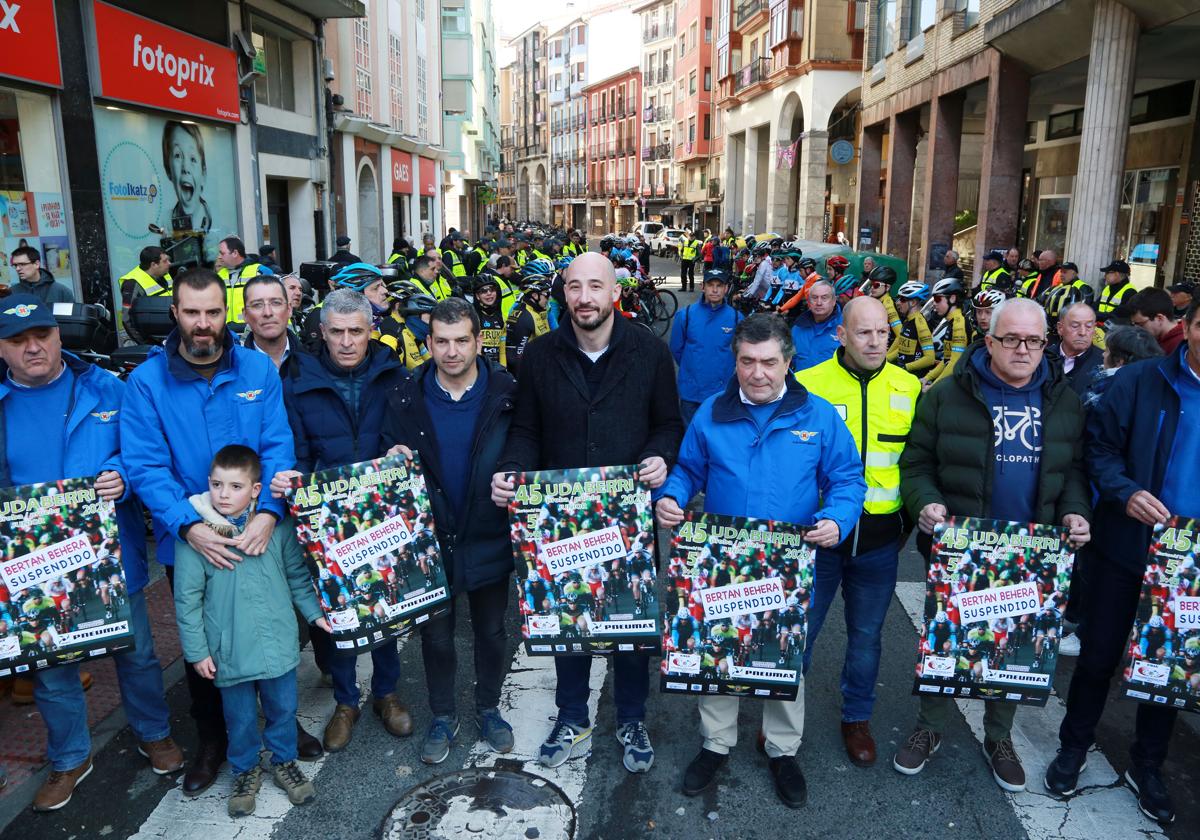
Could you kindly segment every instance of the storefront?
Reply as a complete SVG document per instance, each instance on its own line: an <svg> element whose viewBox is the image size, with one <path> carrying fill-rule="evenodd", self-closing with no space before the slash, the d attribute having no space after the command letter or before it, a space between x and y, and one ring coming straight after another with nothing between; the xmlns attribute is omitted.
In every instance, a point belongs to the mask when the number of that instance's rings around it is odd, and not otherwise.
<svg viewBox="0 0 1200 840"><path fill-rule="evenodd" d="M420 234L432 233L438 240L443 232L440 217L440 206L437 199L438 193L439 169L438 162L433 159L418 155L417 160L419 164L419 214L418 225Z"/></svg>
<svg viewBox="0 0 1200 840"><path fill-rule="evenodd" d="M409 152L393 148L391 152L392 170L393 238L407 238L412 245L413 227L411 217L414 186L414 164L413 155Z"/></svg>
<svg viewBox="0 0 1200 840"><path fill-rule="evenodd" d="M215 262L219 241L227 235L241 235L235 133L240 117L237 58L233 50L95 0L92 15L96 99L93 109L110 273L114 283L137 263L141 248L157 244L169 250L174 263L198 264Z"/></svg>
<svg viewBox="0 0 1200 840"><path fill-rule="evenodd" d="M8 6L15 20L4 28L3 48L0 52L0 227L3 237L4 259L0 261L0 283L11 285L18 281L7 257L15 248L28 245L38 250L42 266L79 296L78 267L72 256L75 248L72 218L64 184L63 138L57 91L63 86L54 3L44 2Z"/></svg>

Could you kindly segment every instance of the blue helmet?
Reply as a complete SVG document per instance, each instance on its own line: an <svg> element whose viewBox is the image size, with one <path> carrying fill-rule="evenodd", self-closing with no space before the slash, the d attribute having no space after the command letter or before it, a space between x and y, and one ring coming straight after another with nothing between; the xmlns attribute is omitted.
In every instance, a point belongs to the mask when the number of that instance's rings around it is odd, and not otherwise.
<svg viewBox="0 0 1200 840"><path fill-rule="evenodd" d="M564 271L569 266L573 260L573 256L560 256L555 263L555 268L560 271Z"/></svg>
<svg viewBox="0 0 1200 840"><path fill-rule="evenodd" d="M555 269L554 265L549 259L538 258L529 261L522 267L521 272L524 277L536 277L545 276L553 274Z"/></svg>
<svg viewBox="0 0 1200 840"><path fill-rule="evenodd" d="M904 283L897 291L897 298L902 299L915 299L923 302L928 300L931 293L930 285L919 281L911 280Z"/></svg>
<svg viewBox="0 0 1200 840"><path fill-rule="evenodd" d="M330 282L335 286L361 292L365 290L370 285L383 277L382 273L378 267L362 262L356 262L343 267L330 276Z"/></svg>

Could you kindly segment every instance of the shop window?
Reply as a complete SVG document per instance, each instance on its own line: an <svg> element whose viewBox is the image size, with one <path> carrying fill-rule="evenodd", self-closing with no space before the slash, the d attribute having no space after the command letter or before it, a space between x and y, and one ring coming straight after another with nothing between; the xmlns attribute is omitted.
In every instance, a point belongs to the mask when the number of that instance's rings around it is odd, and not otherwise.
<svg viewBox="0 0 1200 840"><path fill-rule="evenodd" d="M1080 135L1082 130L1083 108L1052 115L1047 120L1046 140L1056 140Z"/></svg>
<svg viewBox="0 0 1200 840"><path fill-rule="evenodd" d="M293 63L293 41L282 35L266 28L256 22L252 29L252 41L258 55L256 62L260 59L265 62L265 74L256 79L254 83L256 101L260 104L289 111L296 111Z"/></svg>
<svg viewBox="0 0 1200 840"><path fill-rule="evenodd" d="M1137 125L1156 121L1189 116L1191 110L1194 87L1194 82L1190 80L1135 95L1132 99L1130 125Z"/></svg>

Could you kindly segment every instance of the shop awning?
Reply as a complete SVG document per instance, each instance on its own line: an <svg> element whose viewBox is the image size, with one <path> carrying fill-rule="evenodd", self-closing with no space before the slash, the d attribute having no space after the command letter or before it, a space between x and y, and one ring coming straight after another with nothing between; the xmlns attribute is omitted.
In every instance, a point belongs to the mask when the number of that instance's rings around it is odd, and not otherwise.
<svg viewBox="0 0 1200 840"><path fill-rule="evenodd" d="M283 0L285 6L289 6L311 17L319 19L348 18L366 17L366 8L362 0Z"/></svg>
<svg viewBox="0 0 1200 840"><path fill-rule="evenodd" d="M661 212L666 213L671 213L683 210L690 210L693 206L689 204L672 204L672 205L665 206Z"/></svg>

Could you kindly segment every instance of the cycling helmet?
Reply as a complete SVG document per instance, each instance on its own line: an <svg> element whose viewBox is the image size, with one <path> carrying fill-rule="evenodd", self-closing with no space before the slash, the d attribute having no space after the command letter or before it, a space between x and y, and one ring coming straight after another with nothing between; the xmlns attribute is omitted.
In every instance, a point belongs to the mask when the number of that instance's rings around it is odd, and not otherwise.
<svg viewBox="0 0 1200 840"><path fill-rule="evenodd" d="M1073 285L1061 285L1053 288L1047 293L1043 304L1047 314L1050 318L1057 319L1063 311L1073 304L1087 301L1087 296L1083 290Z"/></svg>
<svg viewBox="0 0 1200 840"><path fill-rule="evenodd" d="M378 267L362 262L356 262L343 267L330 276L330 281L334 286L361 292L384 276Z"/></svg>
<svg viewBox="0 0 1200 840"><path fill-rule="evenodd" d="M555 263L555 268L559 271L564 271L571 263L573 261L573 257L569 256L560 256Z"/></svg>
<svg viewBox="0 0 1200 840"><path fill-rule="evenodd" d="M473 288L476 294L484 288L491 286L500 292L500 283L498 277L493 274L481 274L476 277Z"/></svg>
<svg viewBox="0 0 1200 840"><path fill-rule="evenodd" d="M635 257L631 256L624 259L622 264L627 268L631 270L640 270L640 261Z"/></svg>
<svg viewBox="0 0 1200 840"><path fill-rule="evenodd" d="M826 263L827 268L845 271L849 266L849 260L845 257L841 255L834 255L827 258Z"/></svg>
<svg viewBox="0 0 1200 840"><path fill-rule="evenodd" d="M618 279L618 284L621 288L630 289L636 289L640 283L635 277L623 277Z"/></svg>
<svg viewBox="0 0 1200 840"><path fill-rule="evenodd" d="M602 249L607 248L612 248L614 244L614 240L612 236L605 235L600 241L600 246Z"/></svg>
<svg viewBox="0 0 1200 840"><path fill-rule="evenodd" d="M919 300L923 302L929 299L931 292L930 287L925 283L919 281L911 280L903 284L898 290L897 295L898 299L912 299Z"/></svg>
<svg viewBox="0 0 1200 840"><path fill-rule="evenodd" d="M833 282L836 295L853 295L858 289L859 281L851 275L841 275Z"/></svg>
<svg viewBox="0 0 1200 840"><path fill-rule="evenodd" d="M524 277L536 277L551 275L555 270L554 265L549 259L538 258L529 261L522 267L521 272Z"/></svg>
<svg viewBox="0 0 1200 840"><path fill-rule="evenodd" d="M799 260L798 266L806 272L816 272L816 261L809 257L804 257Z"/></svg>
<svg viewBox="0 0 1200 840"><path fill-rule="evenodd" d="M951 278L944 278L936 282L932 289L932 294L936 295L947 296L951 294L957 294L961 297L965 291L961 281L957 278L949 277Z"/></svg>
<svg viewBox="0 0 1200 840"><path fill-rule="evenodd" d="M525 294L536 293L549 293L551 288L550 280L543 278L539 278L525 285L523 290Z"/></svg>
<svg viewBox="0 0 1200 840"><path fill-rule="evenodd" d="M972 299L973 306L977 309L984 308L992 308L998 305L1007 299L1003 292L994 288L979 291Z"/></svg>
<svg viewBox="0 0 1200 840"><path fill-rule="evenodd" d="M897 275L895 271L892 267L885 265L878 265L869 274L868 279L872 282L880 282L885 283L890 287L897 281Z"/></svg>
<svg viewBox="0 0 1200 840"><path fill-rule="evenodd" d="M753 253L760 256L771 252L772 246L770 242L761 242L755 244L753 247Z"/></svg>
<svg viewBox="0 0 1200 840"><path fill-rule="evenodd" d="M1032 260L1025 258L1020 261L1018 265L1019 270L1024 271L1036 271L1037 269Z"/></svg>
<svg viewBox="0 0 1200 840"><path fill-rule="evenodd" d="M430 312L438 303L437 299L429 295L418 293L407 298L400 303L400 314L407 316L412 315L418 315Z"/></svg>

